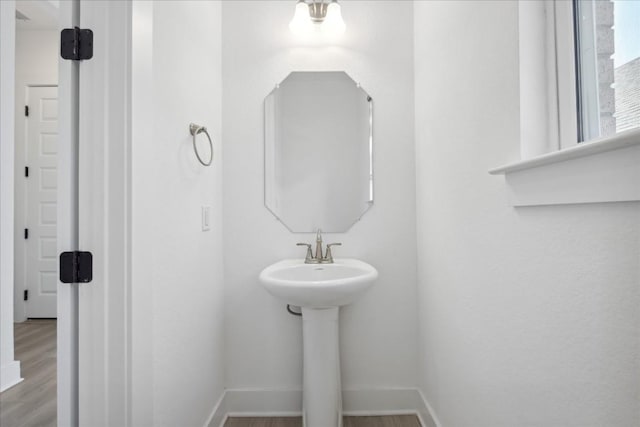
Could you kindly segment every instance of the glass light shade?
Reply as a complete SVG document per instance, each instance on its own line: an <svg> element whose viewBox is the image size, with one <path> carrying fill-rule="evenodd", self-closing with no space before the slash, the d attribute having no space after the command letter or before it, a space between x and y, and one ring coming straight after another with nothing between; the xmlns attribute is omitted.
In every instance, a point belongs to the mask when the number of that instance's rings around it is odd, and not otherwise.
<svg viewBox="0 0 640 427"><path fill-rule="evenodd" d="M290 30L297 35L305 35L311 32L312 28L311 29L312 24L310 19L309 10L309 6L303 1L305 0L300 0L296 5L294 16L289 25Z"/></svg>
<svg viewBox="0 0 640 427"><path fill-rule="evenodd" d="M332 35L339 35L345 33L346 26L341 15L341 8L339 4L334 0L328 5L327 12L326 16L322 25L322 30L326 33Z"/></svg>

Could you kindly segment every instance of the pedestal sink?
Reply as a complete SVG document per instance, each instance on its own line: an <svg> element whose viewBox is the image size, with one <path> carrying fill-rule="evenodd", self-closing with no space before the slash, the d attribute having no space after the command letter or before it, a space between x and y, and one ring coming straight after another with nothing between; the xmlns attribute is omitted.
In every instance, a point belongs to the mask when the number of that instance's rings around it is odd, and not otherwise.
<svg viewBox="0 0 640 427"><path fill-rule="evenodd" d="M261 282L271 294L289 304L302 307L303 326L303 426L308 427L342 427L342 406L338 336L338 315L339 307L353 302L373 285L378 276L377 270L365 262L353 259L337 259L331 264L305 264L304 260L283 260L264 269L259 276Z"/></svg>

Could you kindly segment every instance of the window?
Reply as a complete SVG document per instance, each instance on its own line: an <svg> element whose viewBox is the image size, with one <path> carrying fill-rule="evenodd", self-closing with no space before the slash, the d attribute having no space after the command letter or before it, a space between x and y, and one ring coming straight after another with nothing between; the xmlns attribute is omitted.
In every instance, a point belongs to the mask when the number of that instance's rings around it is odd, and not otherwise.
<svg viewBox="0 0 640 427"><path fill-rule="evenodd" d="M519 12L520 159L490 170L491 175L504 174L511 206L525 206L632 201L640 201L640 71L640 0L532 0L518 2Z"/></svg>
<svg viewBox="0 0 640 427"><path fill-rule="evenodd" d="M588 141L597 138L608 137L627 130L640 128L640 1L618 0L573 0L577 108L578 142Z"/></svg>

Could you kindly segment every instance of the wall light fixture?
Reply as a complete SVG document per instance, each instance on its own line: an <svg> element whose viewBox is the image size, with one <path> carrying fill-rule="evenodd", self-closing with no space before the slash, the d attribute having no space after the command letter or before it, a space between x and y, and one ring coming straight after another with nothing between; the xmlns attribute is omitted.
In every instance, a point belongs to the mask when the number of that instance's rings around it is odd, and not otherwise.
<svg viewBox="0 0 640 427"><path fill-rule="evenodd" d="M339 35L345 32L346 26L341 15L341 8L337 0L299 0L296 5L294 16L289 25L291 31L297 35L308 35L317 32L333 36Z"/></svg>

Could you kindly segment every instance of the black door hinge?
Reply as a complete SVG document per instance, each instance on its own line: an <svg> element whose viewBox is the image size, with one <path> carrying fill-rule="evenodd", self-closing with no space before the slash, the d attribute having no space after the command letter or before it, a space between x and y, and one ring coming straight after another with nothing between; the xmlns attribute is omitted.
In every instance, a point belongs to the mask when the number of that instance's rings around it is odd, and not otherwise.
<svg viewBox="0 0 640 427"><path fill-rule="evenodd" d="M81 29L76 27L71 29L63 29L61 32L60 46L62 59L70 60L85 60L93 58L93 32L89 29Z"/></svg>
<svg viewBox="0 0 640 427"><path fill-rule="evenodd" d="M92 281L92 252L73 251L71 252L64 252L60 254L60 281L63 283L87 283Z"/></svg>
<svg viewBox="0 0 640 427"><path fill-rule="evenodd" d="M29 230L30 229L26 228L24 230L24 239L28 239L29 237Z"/></svg>
<svg viewBox="0 0 640 427"><path fill-rule="evenodd" d="M29 167L25 167L25 177L29 177Z"/></svg>
<svg viewBox="0 0 640 427"><path fill-rule="evenodd" d="M27 104L25 107L25 116L28 117L29 115L29 107Z"/></svg>
<svg viewBox="0 0 640 427"><path fill-rule="evenodd" d="M23 295L23 300L26 301L28 300L29 293L28 290L25 289Z"/></svg>

